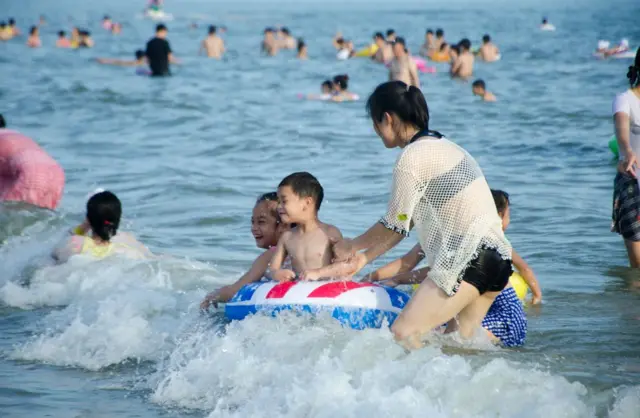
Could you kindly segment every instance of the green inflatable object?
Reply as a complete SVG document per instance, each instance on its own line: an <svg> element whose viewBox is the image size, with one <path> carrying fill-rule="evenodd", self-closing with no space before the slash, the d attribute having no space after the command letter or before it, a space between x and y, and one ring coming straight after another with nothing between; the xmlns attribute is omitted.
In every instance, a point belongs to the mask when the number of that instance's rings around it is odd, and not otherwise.
<svg viewBox="0 0 640 418"><path fill-rule="evenodd" d="M615 134L610 140L608 144L609 148L613 154L617 157L619 157L619 151L617 141Z"/></svg>

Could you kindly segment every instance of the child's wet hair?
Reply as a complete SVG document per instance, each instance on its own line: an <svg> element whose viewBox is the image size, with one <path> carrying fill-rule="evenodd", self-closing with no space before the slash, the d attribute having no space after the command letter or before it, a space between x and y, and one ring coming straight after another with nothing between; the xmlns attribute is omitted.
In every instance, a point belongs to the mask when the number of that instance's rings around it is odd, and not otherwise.
<svg viewBox="0 0 640 418"><path fill-rule="evenodd" d="M636 53L634 64L630 66L627 74L631 88L640 86L640 46Z"/></svg>
<svg viewBox="0 0 640 418"><path fill-rule="evenodd" d="M384 35L380 32L377 32L375 33L373 38L376 39L380 39L384 40L385 39Z"/></svg>
<svg viewBox="0 0 640 418"><path fill-rule="evenodd" d="M142 50L136 50L135 53L136 60L140 60L144 58L145 56L145 52Z"/></svg>
<svg viewBox="0 0 640 418"><path fill-rule="evenodd" d="M459 43L460 48L464 48L466 50L470 50L471 46L471 43L469 39L465 38L463 38Z"/></svg>
<svg viewBox="0 0 640 418"><path fill-rule="evenodd" d="M324 195L323 188L317 179L311 174L307 172L297 172L289 175L282 180L279 185L279 188L287 186L291 188L294 194L299 197L304 198L311 197L314 201L316 211L319 211Z"/></svg>
<svg viewBox="0 0 640 418"><path fill-rule="evenodd" d="M214 25L210 25L208 29L208 34L212 35L216 33L217 31L217 27Z"/></svg>
<svg viewBox="0 0 640 418"><path fill-rule="evenodd" d="M66 34L65 31L62 30L58 32L58 35L60 38L65 37Z"/></svg>
<svg viewBox="0 0 640 418"><path fill-rule="evenodd" d="M497 210L499 214L503 214L510 205L509 194L504 191L495 189L491 189L491 191L495 204Z"/></svg>
<svg viewBox="0 0 640 418"><path fill-rule="evenodd" d="M486 89L486 84L482 79L478 79L473 82L472 85L473 88L479 88Z"/></svg>
<svg viewBox="0 0 640 418"><path fill-rule="evenodd" d="M303 38L299 38L297 42L297 49L299 53L304 47L306 47L306 43L304 42Z"/></svg>
<svg viewBox="0 0 640 418"><path fill-rule="evenodd" d="M107 191L94 194L87 202L87 218L94 234L104 241L109 241L112 237L116 235L119 225L122 213L121 202L114 193Z"/></svg>
<svg viewBox="0 0 640 418"><path fill-rule="evenodd" d="M290 30L286 27L282 27L280 30L283 34L288 35L290 35Z"/></svg>
<svg viewBox="0 0 640 418"><path fill-rule="evenodd" d="M38 27L36 26L31 26L30 31L29 30L30 35L34 35L38 29Z"/></svg>
<svg viewBox="0 0 640 418"><path fill-rule="evenodd" d="M439 27L436 31L436 36L439 38L444 36L444 30L440 28Z"/></svg>
<svg viewBox="0 0 640 418"><path fill-rule="evenodd" d="M387 37L390 36L395 35L395 30L393 29L388 29L386 33Z"/></svg>
<svg viewBox="0 0 640 418"><path fill-rule="evenodd" d="M491 39L490 35L486 34L482 37L483 44L484 43L488 43L492 40Z"/></svg>
<svg viewBox="0 0 640 418"><path fill-rule="evenodd" d="M333 87L333 82L330 80L325 80L321 85L321 89L325 88L325 87L332 91Z"/></svg>
<svg viewBox="0 0 640 418"><path fill-rule="evenodd" d="M341 75L336 75L333 79L333 84L339 86L341 90L347 90L349 78L347 74L343 74Z"/></svg>
<svg viewBox="0 0 640 418"><path fill-rule="evenodd" d="M411 124L421 130L426 130L429 126L429 113L426 100L420 89L413 86L409 86L401 81L390 81L379 85L374 91L368 99L366 105L367 112L374 122L378 123L382 122L385 113L394 114L404 123Z"/></svg>

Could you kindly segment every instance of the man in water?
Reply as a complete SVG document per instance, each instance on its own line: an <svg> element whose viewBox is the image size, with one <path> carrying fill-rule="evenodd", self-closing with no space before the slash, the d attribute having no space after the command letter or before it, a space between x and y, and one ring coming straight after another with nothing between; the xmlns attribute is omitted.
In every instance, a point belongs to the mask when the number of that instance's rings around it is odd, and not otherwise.
<svg viewBox="0 0 640 418"><path fill-rule="evenodd" d="M487 34L482 37L483 44L480 48L478 55L480 59L484 61L489 62L498 61L500 54L499 50L497 46L491 42L491 37Z"/></svg>
<svg viewBox="0 0 640 418"><path fill-rule="evenodd" d="M275 37L275 31L271 28L266 28L264 31L264 37L261 46L262 51L266 53L267 55L271 56L275 56L278 51L278 43Z"/></svg>
<svg viewBox="0 0 640 418"><path fill-rule="evenodd" d="M278 41L280 48L285 49L295 49L297 45L295 38L291 34L288 28L284 27L278 30Z"/></svg>
<svg viewBox="0 0 640 418"><path fill-rule="evenodd" d="M493 102L497 101L495 95L490 92L486 90L486 84L483 80L479 79L472 83L472 91L475 96L479 96L486 102Z"/></svg>
<svg viewBox="0 0 640 418"><path fill-rule="evenodd" d="M435 46L435 42L433 30L429 29L426 32L425 39L424 43L420 49L419 54L424 57L431 57L431 56L435 50L434 48Z"/></svg>
<svg viewBox="0 0 640 418"><path fill-rule="evenodd" d="M460 55L452 62L451 66L450 73L453 78L458 78L467 79L473 75L474 55L470 52L471 46L471 42L465 38L458 44L460 48Z"/></svg>
<svg viewBox="0 0 640 418"><path fill-rule="evenodd" d="M155 37L148 41L145 54L148 61L152 76L170 76L169 63L177 63L177 60L173 56L169 43L166 39L168 31L167 27L163 24L157 24Z"/></svg>
<svg viewBox="0 0 640 418"><path fill-rule="evenodd" d="M418 75L417 65L408 54L404 38L397 37L393 45L393 51L395 58L392 60L389 71L389 81L401 81L407 84L420 88L420 83Z"/></svg>
<svg viewBox="0 0 640 418"><path fill-rule="evenodd" d="M375 61L381 63L387 63L392 61L394 57L393 51L393 47L386 41L382 33L379 32L374 35L374 41L378 48L378 49L372 58Z"/></svg>
<svg viewBox="0 0 640 418"><path fill-rule="evenodd" d="M204 50L209 58L215 58L219 59L225 51L224 41L216 34L217 30L216 26L211 25L213 26L209 26L208 33L208 37L203 40L199 53L203 52Z"/></svg>
<svg viewBox="0 0 640 418"><path fill-rule="evenodd" d="M436 38L433 45L433 49L436 50L440 50L441 45L446 42L444 37L444 33L443 29L439 28L436 31Z"/></svg>
<svg viewBox="0 0 640 418"><path fill-rule="evenodd" d="M393 28L386 31L387 38L387 42L392 43L394 43L396 40L396 34Z"/></svg>

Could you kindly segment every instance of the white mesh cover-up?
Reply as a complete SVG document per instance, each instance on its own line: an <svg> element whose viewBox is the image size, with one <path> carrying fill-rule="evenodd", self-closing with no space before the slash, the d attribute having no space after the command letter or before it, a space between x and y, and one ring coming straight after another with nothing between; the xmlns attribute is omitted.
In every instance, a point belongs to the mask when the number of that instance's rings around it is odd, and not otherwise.
<svg viewBox="0 0 640 418"><path fill-rule="evenodd" d="M446 139L422 138L406 146L398 158L394 170L392 192L387 212L381 221L386 227L407 236L411 228L416 227L420 244L431 268L428 277L450 297L458 290L465 269L483 247L497 250L503 259L511 259L511 245L503 234L501 222L490 189L478 164L464 149Z"/></svg>

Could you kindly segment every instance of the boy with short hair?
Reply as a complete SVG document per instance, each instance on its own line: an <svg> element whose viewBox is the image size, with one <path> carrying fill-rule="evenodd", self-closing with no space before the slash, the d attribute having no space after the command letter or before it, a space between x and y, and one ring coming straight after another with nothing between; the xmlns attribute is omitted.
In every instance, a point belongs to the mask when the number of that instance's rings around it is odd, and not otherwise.
<svg viewBox="0 0 640 418"><path fill-rule="evenodd" d="M490 102L494 102L497 100L494 94L486 90L486 84L483 80L479 79L472 83L472 90L473 94L482 97L483 101Z"/></svg>
<svg viewBox="0 0 640 418"><path fill-rule="evenodd" d="M331 264L334 257L332 244L342 239L342 235L336 227L322 222L318 219L318 212L322 202L324 194L323 189L318 180L308 172L296 172L284 178L278 186L278 211L283 223L297 225L292 230L284 232L279 241L269 268L270 275L275 281L284 282L294 280L298 278L302 280L316 280L334 278L342 278L352 275L356 268L354 260ZM287 255L290 257L293 270L283 269L282 264Z"/></svg>

